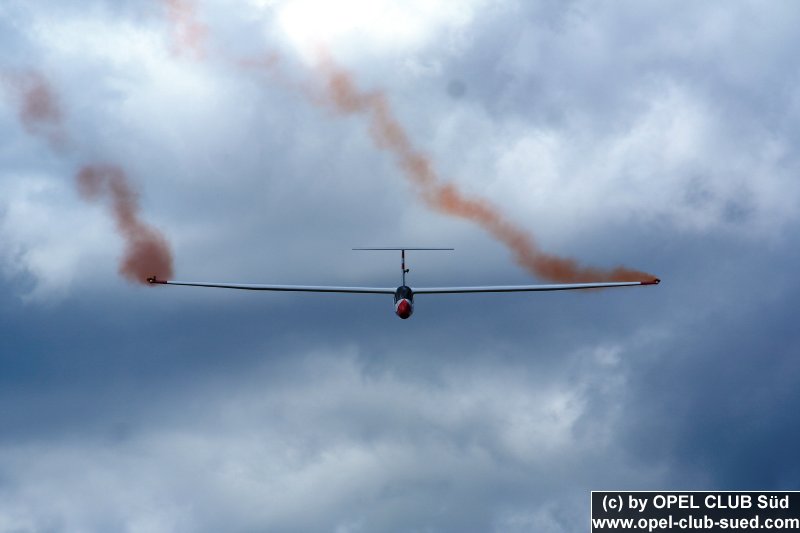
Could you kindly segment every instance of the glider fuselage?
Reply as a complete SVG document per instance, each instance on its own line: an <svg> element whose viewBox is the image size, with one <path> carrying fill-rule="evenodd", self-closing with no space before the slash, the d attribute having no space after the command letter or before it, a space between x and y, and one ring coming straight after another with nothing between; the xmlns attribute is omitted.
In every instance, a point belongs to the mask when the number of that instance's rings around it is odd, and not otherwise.
<svg viewBox="0 0 800 533"><path fill-rule="evenodd" d="M403 285L398 287L395 293L394 299L395 305L395 313L402 319L407 319L413 314L413 291L410 287Z"/></svg>

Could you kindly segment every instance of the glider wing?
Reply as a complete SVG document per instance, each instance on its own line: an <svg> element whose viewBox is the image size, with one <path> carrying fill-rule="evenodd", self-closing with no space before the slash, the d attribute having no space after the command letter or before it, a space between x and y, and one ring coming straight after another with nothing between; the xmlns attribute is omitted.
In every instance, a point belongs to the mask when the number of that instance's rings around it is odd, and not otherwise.
<svg viewBox="0 0 800 533"><path fill-rule="evenodd" d="M661 282L658 278L651 281L619 282L582 283L568 284L527 285L515 286L482 286L460 287L445 287L413 288L414 294L446 294L453 293L520 292L593 289L647 285L655 285Z"/></svg>
<svg viewBox="0 0 800 533"><path fill-rule="evenodd" d="M394 294L397 288L373 287L320 286L290 285L245 284L233 283L199 282L193 282L166 280L160 280L154 277L150 277L147 281L152 284L220 288L261 291L313 292L356 293Z"/></svg>

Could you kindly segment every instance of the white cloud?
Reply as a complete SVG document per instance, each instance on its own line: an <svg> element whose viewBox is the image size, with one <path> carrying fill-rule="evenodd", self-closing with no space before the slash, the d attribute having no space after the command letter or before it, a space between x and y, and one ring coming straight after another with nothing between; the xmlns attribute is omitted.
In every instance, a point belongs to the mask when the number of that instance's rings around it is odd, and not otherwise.
<svg viewBox="0 0 800 533"><path fill-rule="evenodd" d="M285 36L287 41L311 63L317 60L318 47L322 46L350 60L369 55L414 51L452 31L463 27L471 21L486 0L472 0L468 2L442 2L382 0L341 0L335 3L317 0L289 0L272 6L277 12L278 26Z"/></svg>
<svg viewBox="0 0 800 533"><path fill-rule="evenodd" d="M796 202L800 199L800 186L794 178L796 164L786 137L758 126L743 129L733 117L693 86L664 79L630 90L638 105L609 120L616 125L598 132L588 123L593 117L577 115L558 127L525 122L518 117L496 118L477 108L461 108L458 114L445 117L438 126L437 147L456 146L464 156L457 159L439 148L448 170L466 191L487 198L524 227L545 228L542 237L571 236L615 222L665 223L674 230L704 235L718 233L756 238L773 236L797 220ZM469 130L469 147L458 136Z"/></svg>

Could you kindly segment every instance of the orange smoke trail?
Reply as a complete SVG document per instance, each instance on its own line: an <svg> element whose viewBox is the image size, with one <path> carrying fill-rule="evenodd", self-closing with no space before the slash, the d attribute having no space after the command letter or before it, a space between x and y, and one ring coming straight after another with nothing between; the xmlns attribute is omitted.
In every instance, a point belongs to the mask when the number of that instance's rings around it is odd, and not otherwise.
<svg viewBox="0 0 800 533"><path fill-rule="evenodd" d="M393 153L408 179L417 187L417 191L428 205L441 212L467 219L477 224L509 248L519 264L543 279L557 282L606 281L651 281L656 277L641 271L620 267L609 270L582 266L575 260L546 253L539 249L531 235L511 222L494 206L482 199L465 197L453 184L443 183L434 170L430 159L414 147L407 133L395 117L384 93L376 91L366 93L357 87L351 73L335 64L329 57L323 55L320 65L320 71L324 79L326 96L336 110L346 114L362 114L368 118L372 137L377 146Z"/></svg>
<svg viewBox="0 0 800 533"><path fill-rule="evenodd" d="M173 30L173 45L176 53L180 55L184 54L199 59L204 58L206 40L208 32L208 28L197 20L195 3L190 0L162 0L165 5Z"/></svg>
<svg viewBox="0 0 800 533"><path fill-rule="evenodd" d="M81 169L76 177L76 184L82 197L88 201L96 201L108 196L110 200L110 206L116 220L118 230L125 241L125 250L120 267L120 273L131 280L146 283L147 276L171 277L173 260L167 241L159 232L142 221L139 216L137 196L130 186L124 172L120 167L112 165L88 165ZM30 133L48 138L53 148L63 147L65 136L63 122L63 115L57 94L43 74L30 70L23 73L0 73L0 79L6 80L14 90L17 102L19 119Z"/></svg>
<svg viewBox="0 0 800 533"><path fill-rule="evenodd" d="M67 142L63 124L64 118L59 100L47 79L41 73L31 70L21 72L3 73L2 78L17 101L19 119L27 131L33 135L45 138L53 148L63 148Z"/></svg>
<svg viewBox="0 0 800 533"><path fill-rule="evenodd" d="M465 197L453 184L443 183L435 171L429 158L415 148L405 130L395 117L385 94L379 91L362 91L356 86L352 74L335 64L323 50L320 63L320 71L323 76L327 101L340 113L365 115L368 119L371 134L377 146L393 153L406 176L416 187L418 193L427 205L441 212L473 221L509 248L519 264L543 279L560 282L601 281L652 281L656 276L621 266L610 270L583 266L573 259L546 253L539 249L532 235L512 223L494 206L482 199ZM182 28L201 28L188 33L193 37L188 41L198 48L205 36L205 30L194 21L194 0L165 0L170 7L170 16L176 27L176 34L186 33ZM257 59L241 61L239 65L246 68L272 70L279 61L279 56L273 53Z"/></svg>
<svg viewBox="0 0 800 533"><path fill-rule="evenodd" d="M162 279L171 279L173 272L173 260L169 246L163 235L140 219L137 194L131 189L123 169L113 165L90 165L82 168L76 176L78 189L82 197L88 201L99 201L105 198L110 201L109 206L115 219L118 231L124 237L125 249L119 270L122 275L132 281L146 284L146 278L154 275Z"/></svg>

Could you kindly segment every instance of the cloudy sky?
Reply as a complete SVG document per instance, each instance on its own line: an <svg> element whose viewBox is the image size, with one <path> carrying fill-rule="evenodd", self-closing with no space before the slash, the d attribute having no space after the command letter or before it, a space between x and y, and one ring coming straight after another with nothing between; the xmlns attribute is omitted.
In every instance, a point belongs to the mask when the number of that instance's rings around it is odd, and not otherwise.
<svg viewBox="0 0 800 533"><path fill-rule="evenodd" d="M800 392L800 334L796 328L800 171L800 6L790 2L391 1L224 0L3 0L0 11L0 532L528 532L563 533L586 530L591 489L797 489ZM546 251L602 269L623 265L660 276L661 286L586 293L421 296L407 322L394 317L391 298L378 295L290 295L136 285L118 273L124 244L105 201L86 202L73 179L84 165L115 165L127 174L145 224L160 229L172 248L177 279L254 282L392 286L399 283L399 258L390 252L353 252L353 246L455 246L455 252L409 253L411 285L536 283L544 280L518 265L512 251L479 224L429 208L398 154L379 142L369 112L343 112L326 90L325 64L333 64L364 95L380 95L414 151L429 162L439 181L489 205Z"/></svg>

